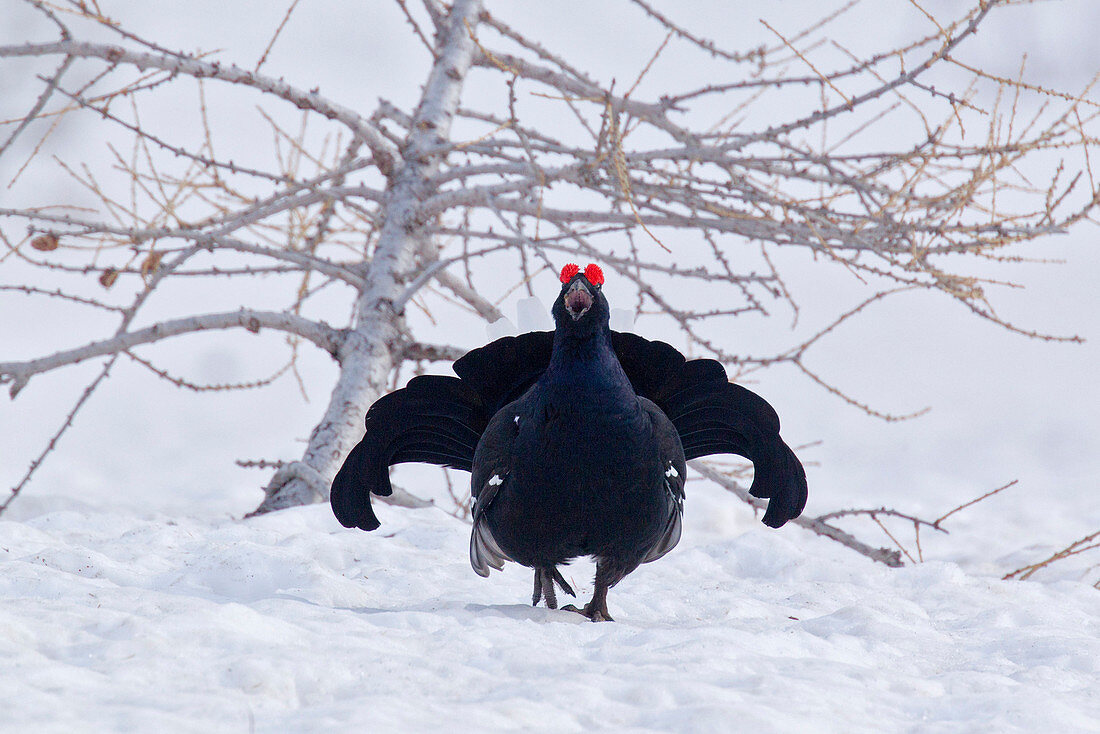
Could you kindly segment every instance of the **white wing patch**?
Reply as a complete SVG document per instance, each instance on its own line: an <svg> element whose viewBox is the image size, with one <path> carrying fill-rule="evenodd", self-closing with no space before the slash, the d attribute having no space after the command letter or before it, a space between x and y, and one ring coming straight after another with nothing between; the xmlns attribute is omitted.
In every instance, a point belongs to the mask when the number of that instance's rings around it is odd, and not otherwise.
<svg viewBox="0 0 1100 734"><path fill-rule="evenodd" d="M664 473L666 477L679 477L679 474L674 466L670 462L668 470Z"/></svg>
<svg viewBox="0 0 1100 734"><path fill-rule="evenodd" d="M490 486L497 486L503 483L503 479L498 475L494 474L488 481L487 484Z"/></svg>

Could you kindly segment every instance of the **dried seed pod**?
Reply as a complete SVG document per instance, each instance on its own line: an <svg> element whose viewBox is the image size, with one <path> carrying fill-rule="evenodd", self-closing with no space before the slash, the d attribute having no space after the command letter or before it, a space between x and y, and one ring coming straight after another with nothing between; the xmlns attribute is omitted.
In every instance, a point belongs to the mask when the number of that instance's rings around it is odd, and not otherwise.
<svg viewBox="0 0 1100 734"><path fill-rule="evenodd" d="M118 277L119 273L115 268L108 268L99 277L99 282L104 288L108 288L112 287Z"/></svg>
<svg viewBox="0 0 1100 734"><path fill-rule="evenodd" d="M56 250L59 246L59 238L55 235L51 233L46 233L37 236L32 239L30 243L31 247L36 250L46 252Z"/></svg>
<svg viewBox="0 0 1100 734"><path fill-rule="evenodd" d="M151 251L143 261L141 265L141 273L143 278L155 274L163 257L163 253L155 251Z"/></svg>

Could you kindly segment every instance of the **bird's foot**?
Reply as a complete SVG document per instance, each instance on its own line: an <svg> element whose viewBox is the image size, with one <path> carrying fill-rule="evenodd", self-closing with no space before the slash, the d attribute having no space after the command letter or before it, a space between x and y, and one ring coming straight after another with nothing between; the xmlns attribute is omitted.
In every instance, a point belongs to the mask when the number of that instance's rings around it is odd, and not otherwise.
<svg viewBox="0 0 1100 734"><path fill-rule="evenodd" d="M537 606L541 600L545 600L548 609L557 609L557 597L555 591L555 582L568 595L575 597L575 592L555 567L537 568L534 573L534 586L532 598L532 606Z"/></svg>
<svg viewBox="0 0 1100 734"><path fill-rule="evenodd" d="M574 612L586 617L593 622L614 621L605 608L601 608L594 606L591 602L582 609L571 604L561 607L561 611L567 611Z"/></svg>

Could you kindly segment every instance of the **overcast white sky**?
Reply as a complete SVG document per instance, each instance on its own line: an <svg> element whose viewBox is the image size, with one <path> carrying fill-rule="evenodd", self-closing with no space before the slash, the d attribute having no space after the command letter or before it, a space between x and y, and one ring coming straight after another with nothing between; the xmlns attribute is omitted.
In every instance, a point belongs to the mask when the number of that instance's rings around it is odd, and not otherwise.
<svg viewBox="0 0 1100 734"><path fill-rule="evenodd" d="M878 409L901 414L930 405L933 411L918 420L889 425L859 413L792 371L780 368L759 376L756 388L778 408L790 444L823 442L801 452L810 476L810 511L824 511L855 501L937 511L1016 478L1020 486L996 500L1005 511L1040 512L1043 497L1059 492L1081 496L1082 516L1067 520L1066 536L1077 536L1100 522L1097 480L1100 475L1100 392L1094 376L1100 357L1100 310L1095 292L1100 273L1094 225L1038 244L1033 255L1064 259L1066 264L1019 267L1012 276L1027 289L999 294L1000 312L1028 328L1086 337L1084 345L1050 344L1026 339L974 318L962 306L924 294L906 295L876 307L816 348L813 364L823 376ZM99 392L19 503L42 503L49 497L77 497L91 504L142 503L152 508L239 514L257 504L267 474L235 468L234 458L299 458L303 440L323 408L335 373L326 357L310 356L303 366L310 402L287 379L263 393L209 396L178 392L133 365L118 365L113 381ZM426 57L414 44L390 2L323 3L302 0L264 70L363 111L382 96L407 105L425 75ZM1030 77L1048 85L1077 89L1100 69L1094 46L1100 3L1082 0L1008 9L968 50L1004 70L1017 67L1020 49L1028 48ZM509 4L489 2L489 7L543 33L548 45L572 48L579 66L601 80L632 76L662 35L635 25L639 16L624 3L563 3ZM251 67L260 55L287 5L264 2L141 3L100 3L132 27L172 48L222 49L219 58ZM18 480L95 368L83 366L33 380L17 401L0 398L0 478L6 488ZM107 333L103 321L95 335L66 308L30 308L27 298L0 295L0 361L33 356ZM801 0L769 3L699 2L678 10L684 24L710 36L747 45L767 40L759 17L784 30L798 30L822 4ZM175 353L199 380L246 378L256 346L248 337L189 338ZM836 312L866 296L855 287L838 290L815 264L788 264L788 287L804 296L804 309ZM850 41L881 48L914 33L893 12L862 14ZM78 196L58 170L42 166L31 192L0 191L0 206ZM0 0L6 22L1 42L10 43L33 34L19 3ZM103 153L71 123L57 137L85 160L102 160ZM0 65L0 89L26 91L29 65ZM678 74L675 58L665 58L650 79L656 86ZM212 295L202 310L225 306L239 305L239 293ZM454 325L474 347L484 332L481 324ZM789 313L768 324L781 341L788 337ZM243 130L257 150L269 147L269 134ZM958 2L929 2L927 9L958 7ZM13 175L13 163L0 162L5 182ZM186 310L187 304L165 303L164 312ZM0 101L4 119L20 110ZM13 281L0 265L0 282ZM517 293L503 308L512 314Z"/></svg>

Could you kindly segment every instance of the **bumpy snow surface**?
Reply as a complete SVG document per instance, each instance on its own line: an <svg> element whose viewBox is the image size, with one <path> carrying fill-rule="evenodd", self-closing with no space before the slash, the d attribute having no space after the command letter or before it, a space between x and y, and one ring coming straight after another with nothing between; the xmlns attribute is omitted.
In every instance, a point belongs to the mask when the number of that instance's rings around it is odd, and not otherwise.
<svg viewBox="0 0 1100 734"><path fill-rule="evenodd" d="M691 484L684 540L670 555L637 570L610 593L609 607L618 622L593 624L575 614L529 607L531 572L514 566L484 581L467 564L468 525L436 509L379 508L383 528L371 534L339 528L326 506L306 507L248 520L155 516L122 510L25 509L0 523L0 730L7 732L511 732L515 731L850 732L1100 732L1100 593L1085 581L1049 575L1040 581L1007 582L978 562L934 560L893 571L795 527L770 532L731 496ZM590 564L580 562L563 570L583 595L591 592ZM986 528L990 538L1025 532L1025 522L1000 526L986 521L969 529Z"/></svg>

